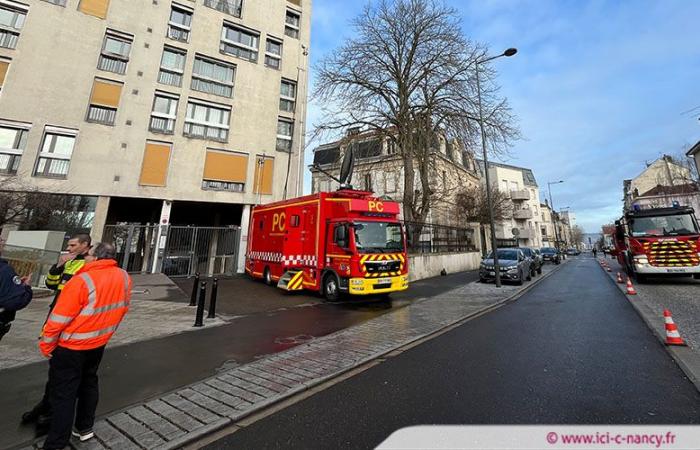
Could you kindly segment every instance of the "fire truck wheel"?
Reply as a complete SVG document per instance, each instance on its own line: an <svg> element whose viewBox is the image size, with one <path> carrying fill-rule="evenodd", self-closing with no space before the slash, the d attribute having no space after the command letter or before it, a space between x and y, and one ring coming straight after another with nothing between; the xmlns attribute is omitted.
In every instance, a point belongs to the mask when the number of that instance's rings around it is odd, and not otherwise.
<svg viewBox="0 0 700 450"><path fill-rule="evenodd" d="M264 271L263 279L266 285L271 286L273 283L270 270L267 266Z"/></svg>
<svg viewBox="0 0 700 450"><path fill-rule="evenodd" d="M340 296L339 287L339 283L336 275L332 273L325 274L323 281L323 293L327 301L333 302L338 300Z"/></svg>

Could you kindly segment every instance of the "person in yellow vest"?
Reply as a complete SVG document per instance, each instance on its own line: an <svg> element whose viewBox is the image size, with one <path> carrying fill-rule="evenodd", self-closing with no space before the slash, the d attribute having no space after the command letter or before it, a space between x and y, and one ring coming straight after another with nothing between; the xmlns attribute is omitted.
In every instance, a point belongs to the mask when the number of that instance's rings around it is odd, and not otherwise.
<svg viewBox="0 0 700 450"><path fill-rule="evenodd" d="M91 246L91 239L90 235L83 233L72 235L67 244L66 252L60 255L58 261L50 269L45 281L45 284L48 288L56 291L54 298L49 307L49 315L59 299L65 285L86 263L85 258ZM49 424L51 417L51 410L49 400L49 386L47 382L43 398L29 411L25 412L22 416L22 423L35 423L40 426L45 426Z"/></svg>

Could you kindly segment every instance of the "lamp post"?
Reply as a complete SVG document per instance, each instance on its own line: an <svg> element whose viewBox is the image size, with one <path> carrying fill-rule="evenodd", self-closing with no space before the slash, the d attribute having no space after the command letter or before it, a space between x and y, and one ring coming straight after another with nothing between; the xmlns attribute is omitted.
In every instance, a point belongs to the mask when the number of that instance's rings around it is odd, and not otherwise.
<svg viewBox="0 0 700 450"><path fill-rule="evenodd" d="M494 215L492 201L491 188L489 172L489 167L483 119L483 112L480 85L480 74L479 65L503 56L510 57L517 53L517 49L513 48L508 48L501 54L475 61L477 91L479 120L484 166L486 181L487 202L489 213L491 243L493 255L495 278L495 283L496 287L501 287L500 270L498 262Z"/></svg>
<svg viewBox="0 0 700 450"><path fill-rule="evenodd" d="M557 216L554 207L552 198L551 187L552 184L559 184L565 182L562 180L558 180L560 181L548 182L548 189L550 205L552 212L552 217L554 225L555 237L556 243L555 241L555 246L558 251L559 249L559 236L557 222L556 218Z"/></svg>

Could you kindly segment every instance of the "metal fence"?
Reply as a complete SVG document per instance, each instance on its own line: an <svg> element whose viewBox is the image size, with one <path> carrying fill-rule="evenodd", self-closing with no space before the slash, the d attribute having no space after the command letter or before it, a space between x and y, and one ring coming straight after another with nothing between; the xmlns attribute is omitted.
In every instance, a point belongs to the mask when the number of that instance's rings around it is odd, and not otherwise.
<svg viewBox="0 0 700 450"><path fill-rule="evenodd" d="M50 268L58 260L59 252L10 245L6 245L3 250L2 256L20 277L31 275L31 285L37 287L45 287L44 282Z"/></svg>
<svg viewBox="0 0 700 450"><path fill-rule="evenodd" d="M198 273L209 276L222 275L233 275L236 270L240 233L240 227L215 227L163 226L159 237L159 225L122 224L122 225L106 225L103 240L114 244L117 249L117 260L120 266L130 272L150 273L156 270L172 277L187 277ZM156 262L161 252L162 261Z"/></svg>
<svg viewBox="0 0 700 450"><path fill-rule="evenodd" d="M475 230L471 228L464 228L408 221L403 221L406 231L407 241L407 245L409 253L440 253L445 252L452 253L477 251L474 238L475 234Z"/></svg>

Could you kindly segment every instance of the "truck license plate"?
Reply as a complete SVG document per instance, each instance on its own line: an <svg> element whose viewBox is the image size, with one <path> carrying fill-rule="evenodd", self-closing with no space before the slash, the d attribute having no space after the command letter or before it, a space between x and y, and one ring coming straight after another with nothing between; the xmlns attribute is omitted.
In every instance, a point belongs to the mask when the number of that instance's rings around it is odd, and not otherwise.
<svg viewBox="0 0 700 450"><path fill-rule="evenodd" d="M495 276L495 271L490 271L489 274L491 276Z"/></svg>
<svg viewBox="0 0 700 450"><path fill-rule="evenodd" d="M390 285L392 281L391 278L381 278L377 280L375 284L377 285L388 284Z"/></svg>
<svg viewBox="0 0 700 450"><path fill-rule="evenodd" d="M667 272L670 273L684 273L687 271L684 269L680 268L677 268L673 269L667 269Z"/></svg>

